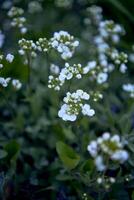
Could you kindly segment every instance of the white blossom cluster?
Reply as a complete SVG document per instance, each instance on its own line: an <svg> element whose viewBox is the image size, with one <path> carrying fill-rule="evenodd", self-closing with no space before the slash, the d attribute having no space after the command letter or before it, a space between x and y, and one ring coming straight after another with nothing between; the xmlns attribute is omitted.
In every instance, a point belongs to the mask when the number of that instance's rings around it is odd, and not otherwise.
<svg viewBox="0 0 134 200"><path fill-rule="evenodd" d="M47 78L49 79L48 82L48 88L52 88L57 91L59 91L61 87L64 83L64 81L60 81L58 77L53 77L55 76L51 75Z"/></svg>
<svg viewBox="0 0 134 200"><path fill-rule="evenodd" d="M82 77L83 72L83 68L82 68L81 64L76 64L70 65L69 63L65 63L65 67L60 70L62 71L60 71L58 66L52 65L51 64L50 70L51 68L51 71L53 66L53 71L52 73L59 76L55 77L51 75L49 76L48 87L50 88L54 88L56 90L60 90L60 87L64 84L65 80L70 80L74 77L78 79L81 79Z"/></svg>
<svg viewBox="0 0 134 200"><path fill-rule="evenodd" d="M99 31L101 36L106 39L111 39L113 43L114 41L115 43L119 42L120 38L121 37L119 36L124 34L124 30L122 26L118 24L115 24L113 20L104 20L106 21L101 21L99 25Z"/></svg>
<svg viewBox="0 0 134 200"><path fill-rule="evenodd" d="M53 48L61 54L62 59L66 60L72 57L76 47L79 45L79 41L75 40L73 35L72 37L68 32L64 31L58 31L60 32L55 32L53 36L50 40L50 41L52 48Z"/></svg>
<svg viewBox="0 0 134 200"><path fill-rule="evenodd" d="M12 27L15 27L19 28L21 33L24 34L27 32L27 28L25 26L26 22L26 18L22 16L24 14L24 10L21 8L16 7L12 7L8 12L8 16L12 19L11 24Z"/></svg>
<svg viewBox="0 0 134 200"><path fill-rule="evenodd" d="M101 137L100 137L96 140L91 141L88 146L87 149L90 154L94 159L95 164L98 171L102 171L106 170L108 166L107 165L107 160L111 160L115 162L123 163L127 160L129 156L127 151L125 150L124 149L124 144L121 140L120 136L119 135L115 135L111 136L110 133L105 132Z"/></svg>
<svg viewBox="0 0 134 200"><path fill-rule="evenodd" d="M129 93L130 97L133 98L134 98L134 84L133 84L127 83L129 84L124 84L123 86L123 90Z"/></svg>
<svg viewBox="0 0 134 200"><path fill-rule="evenodd" d="M0 29L0 47L1 49L4 43L5 37L5 36Z"/></svg>
<svg viewBox="0 0 134 200"><path fill-rule="evenodd" d="M115 24L114 21L110 20L104 20L106 21L101 20L100 21L98 24L98 36L97 34L94 38L94 42L97 48L98 60L100 66L104 67L105 73L106 71L106 70L110 72L114 70L115 66L118 66L121 73L125 73L127 69L126 62L127 64L128 58L127 54L123 52L119 52L115 47L115 45L119 43L120 39L120 36L124 34L125 32L122 26L118 24Z"/></svg>
<svg viewBox="0 0 134 200"><path fill-rule="evenodd" d="M65 121L74 121L76 120L78 115L80 112L81 111L83 115L86 115L90 117L94 115L95 113L96 112L92 109L91 108L89 104L86 104L83 102L89 100L90 97L88 93L84 92L85 91L78 89L80 90L76 90L78 91L72 93L68 92L67 93L65 98L64 96L64 100L63 98L64 103L61 107L61 108L58 113L58 116L64 120Z"/></svg>
<svg viewBox="0 0 134 200"><path fill-rule="evenodd" d="M111 58L113 60L114 64L119 65L119 69L121 73L125 73L127 69L126 63L128 62L128 55L127 54L123 52L119 52L115 49L109 52L110 59Z"/></svg>
<svg viewBox="0 0 134 200"><path fill-rule="evenodd" d="M4 58L4 55L2 54L0 54L0 69L4 67L3 62L3 60L5 60L10 63L12 63L14 59L14 55L13 55L9 53L10 54L7 54Z"/></svg>
<svg viewBox="0 0 134 200"><path fill-rule="evenodd" d="M88 62L86 67L83 68L84 74L90 73L92 75L91 77L93 81L95 79L96 80L98 84L102 84L106 82L108 78L108 73L107 68L97 65L97 62L95 61L92 61Z"/></svg>
<svg viewBox="0 0 134 200"><path fill-rule="evenodd" d="M33 41L34 40L27 40L23 38L21 40L20 39L18 43L20 47L19 54L22 55L28 55L26 54L30 53L32 57L36 57L37 54L36 53L37 46L36 45Z"/></svg>
<svg viewBox="0 0 134 200"><path fill-rule="evenodd" d="M59 80L62 81L69 80L73 78L74 77L78 78L76 79L80 79L82 78L83 70L81 64L73 64L72 67L69 63L65 63L65 66L61 71L59 75Z"/></svg>
<svg viewBox="0 0 134 200"><path fill-rule="evenodd" d="M0 77L0 85L3 87L7 87L11 81L12 86L17 90L18 90L22 87L22 83L17 79L12 79L11 77L3 78L5 77ZM0 57L0 68L1 70L4 66L3 62L5 59L8 63L12 63L14 59L14 55L13 55L10 53L9 53L5 56L1 54Z"/></svg>

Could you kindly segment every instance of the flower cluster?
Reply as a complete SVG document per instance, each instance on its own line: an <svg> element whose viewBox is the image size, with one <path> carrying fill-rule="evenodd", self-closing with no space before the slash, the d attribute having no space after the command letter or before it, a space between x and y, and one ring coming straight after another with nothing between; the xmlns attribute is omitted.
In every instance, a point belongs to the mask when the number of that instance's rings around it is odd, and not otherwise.
<svg viewBox="0 0 134 200"><path fill-rule="evenodd" d="M11 24L12 27L16 27L19 28L21 33L24 34L27 32L27 28L25 27L26 19L26 18L22 16L24 12L25 11L21 8L16 7L12 7L8 12L8 16L12 19Z"/></svg>
<svg viewBox="0 0 134 200"><path fill-rule="evenodd" d="M58 31L60 32L55 32L53 37L50 40L51 46L60 53L62 58L65 60L66 60L72 57L75 49L79 44L79 41L73 39L75 38L68 33L69 32L63 31Z"/></svg>
<svg viewBox="0 0 134 200"><path fill-rule="evenodd" d="M46 39L48 38L39 38L37 42L36 43L38 51L42 52L46 52L49 51L50 47L51 49L51 43Z"/></svg>
<svg viewBox="0 0 134 200"><path fill-rule="evenodd" d="M101 23L99 25L99 31L101 36L106 39L111 39L114 43L115 41L115 43L119 41L120 37L119 36L125 33L124 32L123 26L122 28L119 24L115 24L113 20L104 20L106 21L101 21Z"/></svg>
<svg viewBox="0 0 134 200"><path fill-rule="evenodd" d="M33 41L34 40L27 40L23 38L20 40L19 39L19 43L18 41L20 47L19 54L22 55L28 55L26 54L30 53L32 57L36 57L37 54L36 53L37 46L36 45Z"/></svg>
<svg viewBox="0 0 134 200"><path fill-rule="evenodd" d="M108 72L107 68L106 68L103 66L97 65L97 62L95 61L91 61L89 62L88 62L86 67L84 67L83 71L84 71L83 73L85 74L90 73L91 75L92 80L96 79L94 80L96 80L98 84L102 84L106 82L108 78Z"/></svg>
<svg viewBox="0 0 134 200"><path fill-rule="evenodd" d="M49 79L48 82L48 88L52 88L57 91L59 91L61 87L64 83L64 81L60 81L58 77L53 77L55 76L51 75L47 78Z"/></svg>
<svg viewBox="0 0 134 200"><path fill-rule="evenodd" d="M9 53L10 54L5 55L7 56L5 58L4 55L0 54L0 69L4 67L3 62L3 60L5 60L10 63L12 63L14 59L14 55L13 55Z"/></svg>
<svg viewBox="0 0 134 200"><path fill-rule="evenodd" d="M0 47L1 49L4 43L5 37L5 36L0 29Z"/></svg>
<svg viewBox="0 0 134 200"><path fill-rule="evenodd" d="M127 69L126 63L128 62L128 55L127 54L123 52L119 52L115 49L109 52L110 59L111 58L113 60L114 64L121 66L119 68L119 69L121 73L125 73Z"/></svg>
<svg viewBox="0 0 134 200"><path fill-rule="evenodd" d="M83 115L86 115L91 117L92 116L96 113L95 112L93 109L92 110L89 104L85 104L84 102L85 100L89 100L90 97L89 94L88 94L82 90L78 89L80 90L76 90L78 91L72 93L68 92L67 93L65 98L64 96L63 102L64 100L64 104L61 107L61 108L58 113L58 116L64 120L65 121L74 121L76 120L78 115L80 112L81 111Z"/></svg>
<svg viewBox="0 0 134 200"><path fill-rule="evenodd" d="M65 63L65 66L61 71L59 75L59 80L62 81L69 80L73 78L74 77L78 78L76 79L80 79L82 78L83 70L81 64L73 64L72 67L69 63Z"/></svg>
<svg viewBox="0 0 134 200"><path fill-rule="evenodd" d="M17 90L18 90L22 87L22 83L17 79L12 79L11 77L3 78L5 77L0 77L0 85L4 87L7 87L9 84L11 80L11 82L12 86ZM14 59L14 55L13 55L11 53L7 54L4 58L4 55L1 54L0 57L0 69L4 67L3 62L5 60L10 63L12 63Z"/></svg>
<svg viewBox="0 0 134 200"><path fill-rule="evenodd" d="M95 164L98 171L102 171L106 170L108 163L106 162L110 160L115 161L121 163L121 164L125 162L128 158L128 153L127 151L123 149L124 145L124 144L121 140L120 136L118 135L110 136L110 133L104 133L104 134L95 141L96 140L91 141L87 148L90 154L94 159ZM104 163L105 162L107 163Z"/></svg>
<svg viewBox="0 0 134 200"><path fill-rule="evenodd" d="M134 98L134 84L129 84L131 83L127 84L124 84L123 86L123 90L129 93L131 98Z"/></svg>

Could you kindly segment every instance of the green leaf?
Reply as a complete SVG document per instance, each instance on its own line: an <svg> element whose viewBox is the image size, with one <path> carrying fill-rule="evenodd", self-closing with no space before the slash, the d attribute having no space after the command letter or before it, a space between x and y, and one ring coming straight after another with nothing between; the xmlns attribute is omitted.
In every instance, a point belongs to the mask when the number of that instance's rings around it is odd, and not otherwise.
<svg viewBox="0 0 134 200"><path fill-rule="evenodd" d="M57 152L60 158L65 166L66 167L71 170L72 169L74 169L78 164L80 160L80 157L71 147L60 141L58 143L57 141L56 148Z"/></svg>
<svg viewBox="0 0 134 200"><path fill-rule="evenodd" d="M91 172L94 168L94 164L92 160L91 159L87 159L89 160L86 160L82 166L82 168L81 168L83 172L87 173L85 172Z"/></svg>
<svg viewBox="0 0 134 200"><path fill-rule="evenodd" d="M134 200L134 190L132 193L131 199L132 197L132 200Z"/></svg>
<svg viewBox="0 0 134 200"><path fill-rule="evenodd" d="M20 147L19 143L18 143L14 140L11 141L7 144L6 144L4 148L5 150L8 154L7 158L10 160L12 159L16 159L16 157L20 149Z"/></svg>
<svg viewBox="0 0 134 200"><path fill-rule="evenodd" d="M0 149L0 159L2 159L6 157L7 156L7 152L3 150Z"/></svg>

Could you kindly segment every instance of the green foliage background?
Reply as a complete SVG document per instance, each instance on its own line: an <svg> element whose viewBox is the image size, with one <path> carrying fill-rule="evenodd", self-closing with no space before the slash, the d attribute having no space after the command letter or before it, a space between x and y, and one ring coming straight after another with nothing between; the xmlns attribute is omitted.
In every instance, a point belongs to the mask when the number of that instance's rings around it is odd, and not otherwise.
<svg viewBox="0 0 134 200"><path fill-rule="evenodd" d="M17 92L11 88L4 89L0 88L0 169L0 179L1 199L32 200L32 199L41 200L45 199L60 200L72 200L81 199L94 200L98 199L97 193L101 193L101 199L108 200L125 200L134 199L133 191L134 189L134 179L125 184L120 181L111 188L109 192L95 185L90 185L90 180L97 176L92 161L89 156L86 149L90 140L100 135L105 131L124 135L131 138L130 147L132 154L130 165L125 166L123 170L117 168L116 173L119 174L120 179L134 173L134 158L133 154L134 150L134 136L134 104L121 89L122 84L130 80L133 81L133 77L134 69L132 64L129 64L128 74L121 76L118 71L114 72L109 81L110 86L104 93L104 101L93 105L96 111L96 115L92 119L80 118L78 122L73 124L63 121L56 116L62 99L65 94L64 90L58 95L53 91L49 90L47 86L48 73L47 68L53 62L62 66L63 62L56 54L52 53L48 58L41 55L33 62L31 80L32 90L29 95L26 88L28 76L27 73L27 67L23 64L23 60L17 55L18 46L17 42L21 37L17 30L6 28L7 17L5 9L0 11L0 28L4 27L6 38L5 44L3 50L5 52L13 52L15 55L15 60L10 66L6 65L2 72L6 76L10 75L15 78L19 78L23 83L23 89ZM104 10L104 15L106 19L112 19L124 26L126 34L123 38L120 48L128 52L131 50L131 46L134 42L134 11L133 13L134 4L134 0L92 0L74 1L72 8L57 8L53 0L42 0L43 12L35 14L28 14L26 10L29 1L25 0L22 1L14 1L14 5L21 7L26 11L25 15L28 21L29 31L26 35L26 38L35 40L41 37L46 37L50 38L55 31L64 30L75 36L77 38L81 38L81 35L85 28L83 22L85 15L85 9L89 6L95 4L101 6ZM81 41L82 45L71 60L72 63L79 63L86 64L92 57L92 51L86 41ZM79 84L74 82L72 90L78 88ZM90 91L90 85L86 84L86 90ZM82 197L85 192L88 197Z"/></svg>

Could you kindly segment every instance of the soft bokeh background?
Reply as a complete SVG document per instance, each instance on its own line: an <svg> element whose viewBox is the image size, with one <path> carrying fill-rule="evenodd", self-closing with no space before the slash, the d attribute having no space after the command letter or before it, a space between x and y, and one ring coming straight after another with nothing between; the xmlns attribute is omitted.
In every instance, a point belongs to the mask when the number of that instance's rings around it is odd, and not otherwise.
<svg viewBox="0 0 134 200"><path fill-rule="evenodd" d="M31 76L32 90L29 97L26 90L27 80L27 68L22 59L18 54L18 40L22 37L18 30L9 27L10 21L7 16L7 11L6 6L14 5L23 8L25 12L24 16L27 18L28 32L24 38L36 40L40 37L45 37L50 38L55 31L63 30L67 31L80 40L80 46L73 57L70 62L75 63L80 63L84 65L91 59L93 59L93 50L90 44L92 42L86 40L82 35L87 31L84 22L86 15L86 8L94 4L103 7L104 19L112 19L124 26L126 34L123 38L119 48L127 53L131 51L131 48L134 43L134 0L72 0L72 4L68 6L62 6L59 0L40 0L42 7L42 11L35 13L29 13L28 8L29 0L16 0L14 1L0 1L0 28L5 34L5 42L2 51L6 53L10 52L15 55L15 59L13 63L9 65L6 62L6 66L0 73L5 76L11 76L15 78L19 78L23 84L23 89L17 92L11 88L4 90L0 88L1 99L0 102L0 146L8 151L8 156L0 161L0 179L1 195L4 196L3 200L11 199L22 200L42 200L46 199L59 200L72 200L81 199L84 192L89 194L88 200L95 199L95 190L90 188L84 179L84 170L80 173L76 170L70 174L63 166L56 153L56 142L61 140L69 144L81 154L83 163L88 156L86 150L88 141L96 134L98 136L105 131L123 134L130 134L134 133L134 107L132 101L124 93L121 89L122 84L134 79L133 78L134 68L132 63L129 63L129 69L126 75L120 76L118 71L112 74L109 83L110 87L104 91L104 100L94 105L96 112L96 116L90 120L86 118L81 118L79 122L79 129L76 124L65 122L58 118L57 113L68 86L58 94L48 89L47 85L49 64L54 63L63 66L64 63L57 54L52 53L49 57L43 55L39 55L32 64L32 72ZM133 190L134 180L131 188L124 189L124 185L117 185L104 199L120 199L129 200ZM83 81L82 86L88 91L92 86ZM80 83L74 82L71 90L78 88ZM123 173L131 172L134 173L134 171L128 167ZM93 31L91 27L88 31L89 35ZM118 187L118 194L115 192Z"/></svg>

